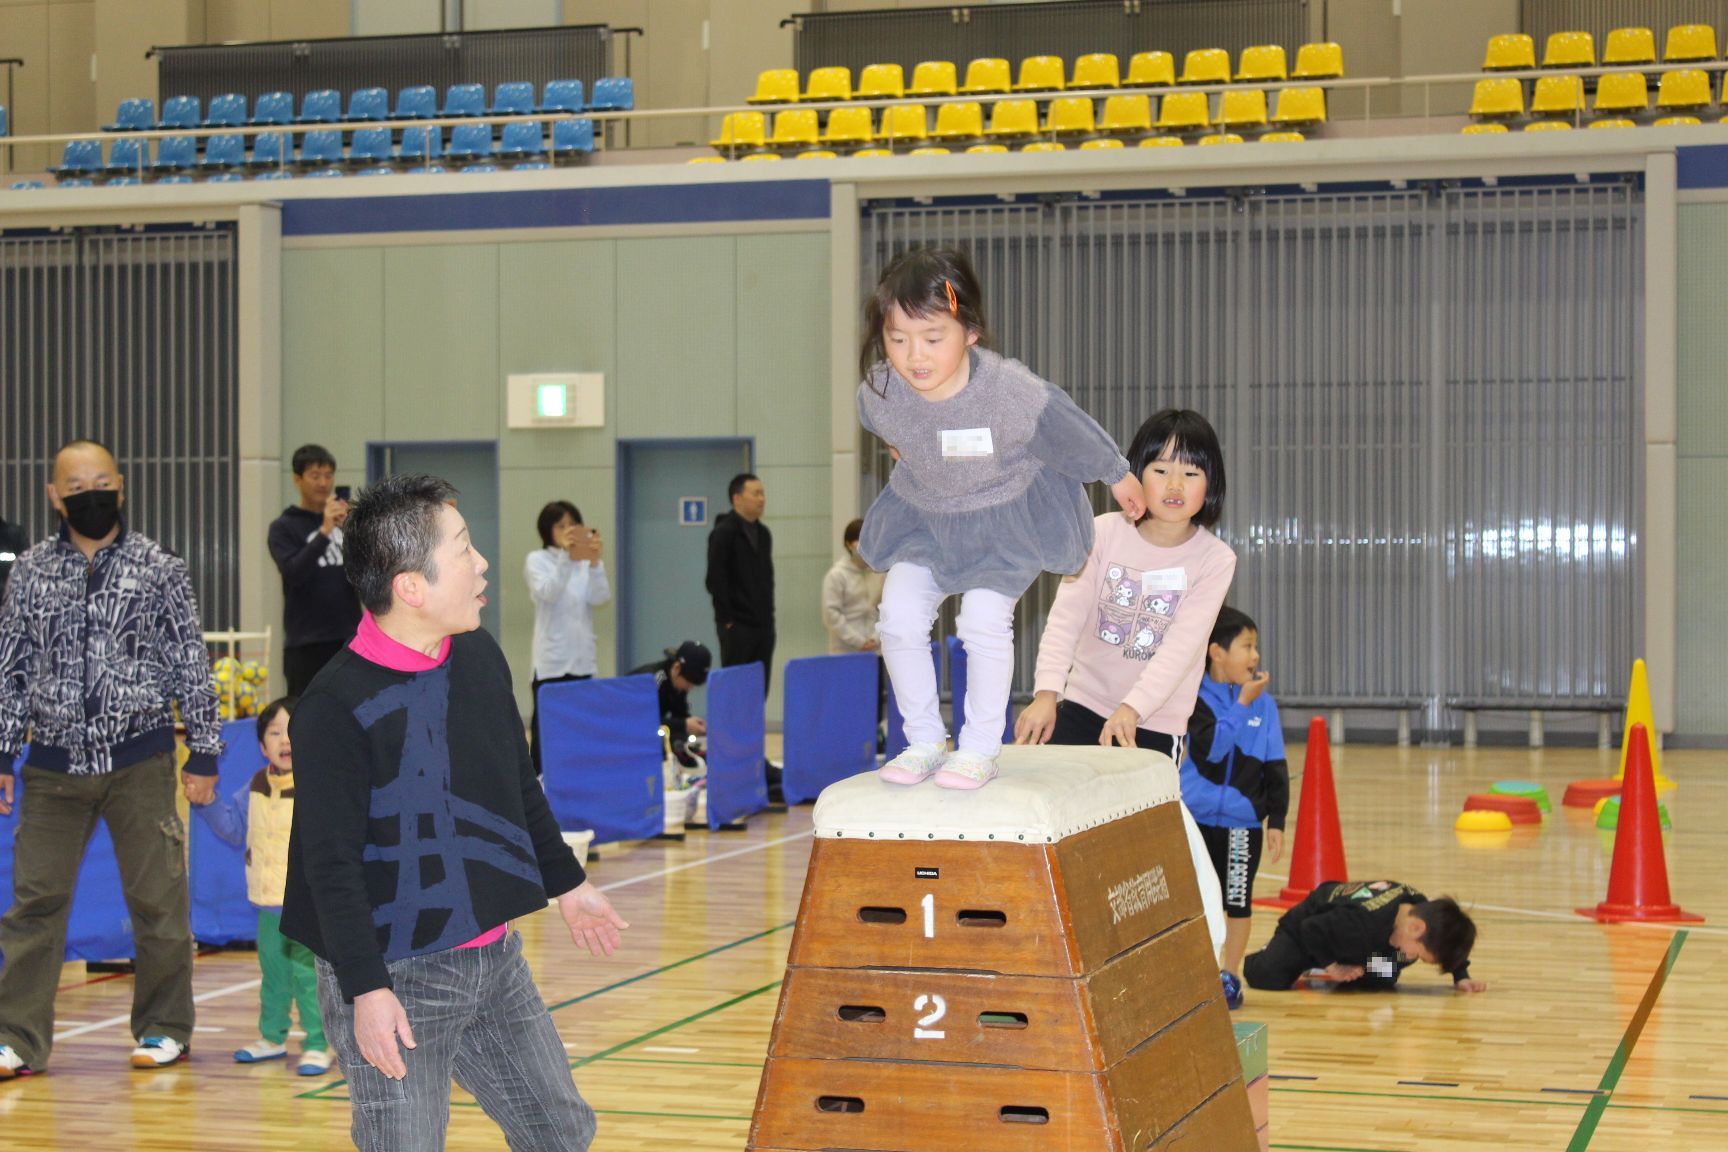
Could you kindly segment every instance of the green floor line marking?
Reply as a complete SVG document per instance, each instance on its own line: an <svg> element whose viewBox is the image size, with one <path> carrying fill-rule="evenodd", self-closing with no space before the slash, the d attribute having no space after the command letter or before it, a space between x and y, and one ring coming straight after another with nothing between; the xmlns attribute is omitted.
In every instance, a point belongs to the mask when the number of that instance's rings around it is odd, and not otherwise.
<svg viewBox="0 0 1728 1152"><path fill-rule="evenodd" d="M1584 1101L1561 1098L1539 1099L1522 1099L1453 1095L1440 1095L1428 1093L1382 1092L1360 1090L1342 1090L1269 1087L1269 1091L1275 1093L1418 1100L1438 1102L1485 1103L1530 1106L1584 1108L1588 1106Z"/></svg>
<svg viewBox="0 0 1728 1152"><path fill-rule="evenodd" d="M548 1006L548 1012L554 1012L710 957L720 953L776 934L794 926L795 921L789 921L702 952L616 982L596 990ZM317 1099L346 1084L346 1079L337 1079L323 1086L295 1095L299 1099Z"/></svg>
<svg viewBox="0 0 1728 1152"><path fill-rule="evenodd" d="M1613 1056L1598 1086L1606 1093L1612 1092L1624 1070L1688 935L1686 929L1675 932L1663 961L1658 967ZM1583 1152L1587 1149L1599 1123L1607 1108L1610 1096L1606 1094L1593 1098L1589 1103L1567 1148L1567 1152Z"/></svg>
<svg viewBox="0 0 1728 1152"><path fill-rule="evenodd" d="M573 1070L604 1060L617 1053L727 1009L766 992L779 988L783 981L777 980L749 991L633 1038L612 1046L597 1053L571 1061L570 1066Z"/></svg>

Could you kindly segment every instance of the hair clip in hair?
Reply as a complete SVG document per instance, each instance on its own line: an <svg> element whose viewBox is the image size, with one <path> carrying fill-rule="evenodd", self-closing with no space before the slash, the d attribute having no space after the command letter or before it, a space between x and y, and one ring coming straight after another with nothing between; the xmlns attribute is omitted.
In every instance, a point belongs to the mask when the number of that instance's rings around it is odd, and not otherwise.
<svg viewBox="0 0 1728 1152"><path fill-rule="evenodd" d="M957 319L959 310L957 298L954 288L950 280L944 279L944 285L946 292L949 309L952 315Z"/></svg>

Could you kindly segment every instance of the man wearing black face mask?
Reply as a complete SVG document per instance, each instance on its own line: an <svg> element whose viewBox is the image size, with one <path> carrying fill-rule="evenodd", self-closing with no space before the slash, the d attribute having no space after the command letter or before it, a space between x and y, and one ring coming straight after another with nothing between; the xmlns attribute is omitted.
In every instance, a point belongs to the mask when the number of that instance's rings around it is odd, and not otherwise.
<svg viewBox="0 0 1728 1152"><path fill-rule="evenodd" d="M209 663L184 562L127 527L121 515L123 480L109 451L93 441L73 441L57 454L48 496L63 522L60 533L28 550L17 562L0 616L0 816L10 813L15 797L11 766L29 734L30 754L21 774L31 800L22 809L15 836L13 905L0 922L0 1081L42 1070L52 1053L55 992L62 966L70 903L85 845L99 815L106 822L114 844L136 943L132 1066L157 1069L184 1060L193 1026L192 961L184 829L175 805L175 733L172 707L177 701L191 748L183 787L190 803L210 803L222 744Z"/></svg>

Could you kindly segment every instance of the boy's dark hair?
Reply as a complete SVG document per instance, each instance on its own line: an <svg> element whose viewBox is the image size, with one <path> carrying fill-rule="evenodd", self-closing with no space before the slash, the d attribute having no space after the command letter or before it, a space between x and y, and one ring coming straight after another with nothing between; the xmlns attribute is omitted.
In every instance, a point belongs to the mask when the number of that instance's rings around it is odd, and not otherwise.
<svg viewBox="0 0 1728 1152"><path fill-rule="evenodd" d="M308 468L315 466L326 466L334 470L337 466L336 460L329 450L318 444L306 444L297 449L292 456L291 463L293 474L297 476L303 475Z"/></svg>
<svg viewBox="0 0 1728 1152"><path fill-rule="evenodd" d="M257 739L262 743L268 728L277 715L284 712L292 713L297 703L297 696L284 696L268 703L259 713L256 722Z"/></svg>
<svg viewBox="0 0 1728 1152"><path fill-rule="evenodd" d="M908 316L922 318L932 315L953 315L968 331L977 334L979 344L988 347L990 343L981 287L970 261L962 250L951 247L914 248L891 260L882 273L875 290L865 305L864 339L860 355L860 374L881 394L885 394L886 381L877 382L876 366L887 358L883 332L889 310L896 305Z"/></svg>
<svg viewBox="0 0 1728 1152"><path fill-rule="evenodd" d="M735 498L741 494L747 484L752 481L759 481L759 477L752 473L745 472L734 476L728 484L728 500Z"/></svg>
<svg viewBox="0 0 1728 1152"><path fill-rule="evenodd" d="M1227 650L1232 646L1235 640L1245 631L1259 631L1254 621L1245 613L1232 607L1226 606L1221 608L1209 639L1209 644L1216 644Z"/></svg>
<svg viewBox="0 0 1728 1152"><path fill-rule="evenodd" d="M1466 967L1476 939L1476 927L1472 919L1453 898L1444 896L1415 905L1410 912L1426 925L1423 944L1434 957L1440 969L1450 975Z"/></svg>
<svg viewBox="0 0 1728 1152"><path fill-rule="evenodd" d="M571 502L564 500L555 500L546 504L541 510L537 519L537 529L544 546L549 547L553 546L552 531L567 513L578 526L583 525L584 521L578 508Z"/></svg>
<svg viewBox="0 0 1728 1152"><path fill-rule="evenodd" d="M1167 445L1171 446L1172 454L1177 461L1200 469L1207 478L1207 491L1202 507L1192 520L1199 526L1211 528L1220 520L1226 489L1226 478L1222 452L1215 432L1204 416L1192 410L1164 409L1149 417L1138 430L1126 455L1132 475L1137 479L1142 478L1147 467L1158 459ZM1148 510L1142 520L1151 515L1150 506L1154 498L1148 493Z"/></svg>
<svg viewBox="0 0 1728 1152"><path fill-rule="evenodd" d="M423 573L431 582L437 579L435 555L440 539L439 512L458 495L456 489L444 479L425 475L395 475L378 481L359 492L344 528L345 569L365 608L377 616L387 613L393 605L393 580L396 575L409 572Z"/></svg>
<svg viewBox="0 0 1728 1152"><path fill-rule="evenodd" d="M862 518L855 518L847 524L843 532L843 546L852 544L860 539L863 523Z"/></svg>

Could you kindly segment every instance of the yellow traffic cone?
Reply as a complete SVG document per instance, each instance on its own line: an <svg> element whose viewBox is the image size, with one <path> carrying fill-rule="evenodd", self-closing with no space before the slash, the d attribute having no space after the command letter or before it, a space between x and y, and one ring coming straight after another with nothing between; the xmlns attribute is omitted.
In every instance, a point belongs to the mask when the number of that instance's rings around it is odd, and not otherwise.
<svg viewBox="0 0 1728 1152"><path fill-rule="evenodd" d="M1661 767L1660 752L1655 736L1657 729L1654 721L1645 662L1638 658L1634 663L1626 703L1626 717L1619 768L1614 779L1622 779L1625 773L1631 732L1634 725L1642 724L1650 735L1650 750L1656 789L1661 790L1677 789L1676 783L1664 775Z"/></svg>

